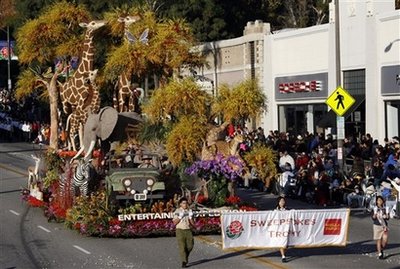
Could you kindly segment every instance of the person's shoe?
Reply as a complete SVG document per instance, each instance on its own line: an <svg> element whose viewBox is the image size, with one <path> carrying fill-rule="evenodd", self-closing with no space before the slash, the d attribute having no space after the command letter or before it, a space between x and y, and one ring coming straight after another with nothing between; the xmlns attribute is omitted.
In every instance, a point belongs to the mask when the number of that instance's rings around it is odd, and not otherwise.
<svg viewBox="0 0 400 269"><path fill-rule="evenodd" d="M182 262L182 266L180 267L185 268L189 267L187 266L187 262Z"/></svg>
<svg viewBox="0 0 400 269"><path fill-rule="evenodd" d="M378 259L383 260L384 259L384 255L383 252L379 253L378 258Z"/></svg>
<svg viewBox="0 0 400 269"><path fill-rule="evenodd" d="M283 257L282 259L282 263L286 263L287 261L286 257Z"/></svg>

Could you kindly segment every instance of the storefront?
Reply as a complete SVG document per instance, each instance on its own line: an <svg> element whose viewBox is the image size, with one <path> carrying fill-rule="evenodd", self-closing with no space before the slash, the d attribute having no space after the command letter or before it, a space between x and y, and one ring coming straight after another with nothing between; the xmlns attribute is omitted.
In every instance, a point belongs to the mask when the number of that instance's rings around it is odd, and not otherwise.
<svg viewBox="0 0 400 269"><path fill-rule="evenodd" d="M391 138L395 136L400 137L400 65L394 65L392 66L385 66L381 68L381 93L384 99L385 117L385 134L387 138Z"/></svg>
<svg viewBox="0 0 400 269"><path fill-rule="evenodd" d="M306 132L315 133L317 132L319 127L315 124L321 120L327 113L327 106L323 103L327 97L328 91L327 87L328 77L328 73L319 73L317 74L281 77L275 78L275 95L278 106L278 129L282 131L294 134L302 134Z"/></svg>

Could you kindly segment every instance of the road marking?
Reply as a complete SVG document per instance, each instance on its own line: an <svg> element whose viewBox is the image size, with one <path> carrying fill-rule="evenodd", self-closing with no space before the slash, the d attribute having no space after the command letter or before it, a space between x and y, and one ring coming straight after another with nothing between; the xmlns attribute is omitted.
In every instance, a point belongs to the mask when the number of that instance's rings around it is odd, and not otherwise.
<svg viewBox="0 0 400 269"><path fill-rule="evenodd" d="M88 251L76 245L74 245L72 246L79 250L85 253L86 254L90 255L91 253Z"/></svg>
<svg viewBox="0 0 400 269"><path fill-rule="evenodd" d="M13 210L8 210L13 214L18 216L21 214Z"/></svg>
<svg viewBox="0 0 400 269"><path fill-rule="evenodd" d="M38 225L37 227L41 229L46 232L50 233L51 231L46 228L42 226Z"/></svg>
<svg viewBox="0 0 400 269"><path fill-rule="evenodd" d="M244 253L240 255L243 255L255 260L257 262L262 264L267 265L271 268L271 267L275 269L287 269L287 267L278 264L264 257L260 257L256 255L249 253ZM196 236L197 239L215 247L215 246L219 246L222 249L222 242L218 240L219 241L214 241L209 239L204 236ZM243 251L243 249L235 248L228 250L223 250L225 252L236 252Z"/></svg>

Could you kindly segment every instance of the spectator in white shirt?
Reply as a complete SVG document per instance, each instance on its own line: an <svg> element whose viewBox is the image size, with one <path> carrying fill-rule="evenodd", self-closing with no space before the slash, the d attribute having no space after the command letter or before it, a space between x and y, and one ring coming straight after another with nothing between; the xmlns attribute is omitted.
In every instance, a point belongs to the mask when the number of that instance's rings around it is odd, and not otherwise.
<svg viewBox="0 0 400 269"><path fill-rule="evenodd" d="M293 170L294 166L295 168L295 163L293 157L288 154L287 150L279 152L280 156L279 162L279 166L281 170L281 171L285 171L285 164L288 163L289 163Z"/></svg>

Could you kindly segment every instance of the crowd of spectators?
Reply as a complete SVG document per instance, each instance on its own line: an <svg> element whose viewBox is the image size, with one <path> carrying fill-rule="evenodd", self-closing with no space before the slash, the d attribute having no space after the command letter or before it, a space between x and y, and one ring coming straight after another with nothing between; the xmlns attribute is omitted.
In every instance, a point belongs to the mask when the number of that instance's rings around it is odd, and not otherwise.
<svg viewBox="0 0 400 269"><path fill-rule="evenodd" d="M396 191L391 185L391 179L400 185L400 145L399 137L393 137L380 143L372 138L370 134L366 134L359 137L347 137L344 141L343 147L344 161L342 169L337 160L337 143L331 134L326 135L305 133L301 134L292 134L275 131L264 134L264 130L260 128L250 132L245 128L238 127L232 134L241 133L247 138L240 147L241 154L245 154L257 142L267 145L277 152L278 156L277 168L278 172L275 183L267 187L257 177L256 171L252 173L251 181L248 187L268 192L274 191L285 196L324 206L333 205L341 205L351 207L360 207L365 206L366 196L377 192L387 199L396 196Z"/></svg>
<svg viewBox="0 0 400 269"><path fill-rule="evenodd" d="M16 102L12 97L11 92L4 88L0 88L0 141L16 142L20 141L48 144L49 140L49 124L45 123L41 120L41 108L40 110L38 101L33 98L30 98Z"/></svg>
<svg viewBox="0 0 400 269"><path fill-rule="evenodd" d="M49 144L50 128L49 124L38 122L40 121L28 121L18 120L11 117L8 113L4 112L0 112L0 140L4 141L13 142L17 142L19 141L45 144Z"/></svg>

